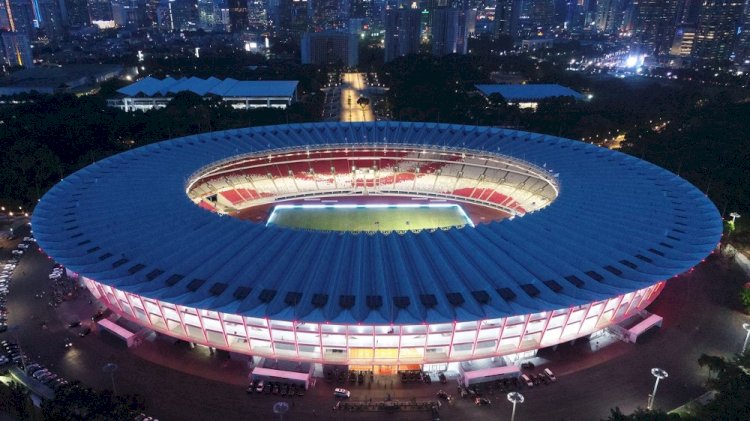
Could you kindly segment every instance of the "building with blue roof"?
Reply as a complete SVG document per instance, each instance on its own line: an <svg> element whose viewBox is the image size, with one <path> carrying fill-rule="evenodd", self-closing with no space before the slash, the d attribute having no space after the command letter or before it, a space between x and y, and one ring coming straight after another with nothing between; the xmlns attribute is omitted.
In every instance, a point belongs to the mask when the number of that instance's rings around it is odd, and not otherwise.
<svg viewBox="0 0 750 421"><path fill-rule="evenodd" d="M559 137L496 128L410 122L298 124L250 128L202 134L156 143L103 159L65 178L44 195L32 216L32 226L41 249L79 276L95 297L115 313L165 335L229 351L271 358L337 364L424 364L443 363L523 353L592 334L638 314L658 296L667 281L676 282L716 248L723 229L718 210L703 193L677 175L630 155ZM374 198L458 203L470 213L477 208L505 215L460 228L394 232L336 232L290 229L232 215L281 203L322 200L362 200Z"/></svg>
<svg viewBox="0 0 750 421"><path fill-rule="evenodd" d="M213 77L206 79L194 77L177 79L170 77L160 79L149 76L118 90L118 97L107 100L108 105L127 111L146 111L152 109L165 107L175 95L181 92L191 92L201 96L216 95L236 109L268 108L285 108L297 99L297 91L298 81L240 81L229 78L223 80Z"/></svg>
<svg viewBox="0 0 750 421"><path fill-rule="evenodd" d="M571 98L575 100L583 100L584 96L580 93L572 89L556 84L477 84L475 86L482 95L489 98L493 94L499 94L508 104L517 105L521 108L530 108L535 109L540 101L556 98Z"/></svg>

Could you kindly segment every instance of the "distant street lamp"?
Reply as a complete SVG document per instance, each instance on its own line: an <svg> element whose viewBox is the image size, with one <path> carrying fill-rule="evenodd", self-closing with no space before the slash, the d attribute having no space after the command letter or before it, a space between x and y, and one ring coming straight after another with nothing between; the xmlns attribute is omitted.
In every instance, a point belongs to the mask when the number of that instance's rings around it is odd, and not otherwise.
<svg viewBox="0 0 750 421"><path fill-rule="evenodd" d="M732 217L732 224L734 224L737 218L740 218L741 216L740 214L736 212L732 212L731 214L730 212L730 217Z"/></svg>
<svg viewBox="0 0 750 421"><path fill-rule="evenodd" d="M743 323L742 325L743 329L747 331L746 337L744 341L743 346L741 350L741 354L744 353L747 347L748 341L750 338L750 323Z"/></svg>
<svg viewBox="0 0 750 421"><path fill-rule="evenodd" d="M648 410L652 410L658 385L660 380L668 377L668 373L664 370L659 368L652 368L651 373L656 379L653 391L649 399L648 406Z"/></svg>
<svg viewBox="0 0 750 421"><path fill-rule="evenodd" d="M514 421L515 418L516 406L517 403L523 403L525 399L523 395L517 392L511 392L507 394L507 398L513 405L512 412L511 421Z"/></svg>
<svg viewBox="0 0 750 421"><path fill-rule="evenodd" d="M281 402L276 402L273 406L273 413L279 415L279 417L280 421L283 421L283 416L289 409L289 405L287 402L279 401Z"/></svg>
<svg viewBox="0 0 750 421"><path fill-rule="evenodd" d="M116 391L114 377L114 372L118 369L118 365L114 363L109 362L104 365L102 369L105 373L109 373L111 378L113 394L116 395Z"/></svg>

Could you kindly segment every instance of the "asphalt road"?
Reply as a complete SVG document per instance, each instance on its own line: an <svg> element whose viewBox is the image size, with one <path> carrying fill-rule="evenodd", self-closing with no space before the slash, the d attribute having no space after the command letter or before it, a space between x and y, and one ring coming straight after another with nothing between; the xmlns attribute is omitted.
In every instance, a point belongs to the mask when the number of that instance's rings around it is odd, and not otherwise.
<svg viewBox="0 0 750 421"><path fill-rule="evenodd" d="M607 416L610 408L618 406L627 412L644 405L653 386L652 367L659 367L669 371L669 378L661 382L656 400L656 407L664 409L674 408L703 393L702 385L706 373L697 366L697 358L702 352L727 355L738 351L745 337L740 324L748 319L733 308L736 291L748 277L716 258L711 258L693 273L670 282L650 310L664 317L664 327L644 343L636 345L617 343L595 352L587 341L560 345L555 351L545 350L539 354L560 377L556 384L523 391L526 401L518 406L516 420L596 420ZM249 419L273 419L272 404L283 399L270 395L247 395L244 390L248 369L242 361L229 360L226 353L210 354L205 350L158 340L127 350L120 340L97 330L82 339L65 326L74 319L86 320L96 309L96 301L89 305L87 293L55 309L33 296L49 286L47 276L53 263L38 251L25 253L18 266L10 287L9 324L19 326L16 331L0 335L12 339L17 336L22 346L33 359L41 362L54 372L98 388L111 388L111 378L101 368L111 361L119 365L114 377L118 393L139 393L145 396L150 413L162 420ZM284 420L295 420L308 418L372 420L386 418L385 413L333 412L332 386L320 379L304 398L296 398ZM433 399L439 388L455 394L455 387L437 384L401 386L396 380L391 388L389 378L381 378L375 385L352 386L352 400L380 399L389 394L395 399ZM440 410L442 420L510 420L511 404L501 395L489 396L493 403L490 407L477 407L468 400L460 400ZM388 414L390 420L432 419L429 412ZM73 338L73 349L63 349L65 337ZM47 328L40 327L45 319Z"/></svg>
<svg viewBox="0 0 750 421"><path fill-rule="evenodd" d="M361 73L345 73L343 76L343 82L341 88L341 121L348 122L353 122L374 121L374 117L371 106L369 104L363 108L356 102L360 97L364 96L364 91L366 87L365 74Z"/></svg>

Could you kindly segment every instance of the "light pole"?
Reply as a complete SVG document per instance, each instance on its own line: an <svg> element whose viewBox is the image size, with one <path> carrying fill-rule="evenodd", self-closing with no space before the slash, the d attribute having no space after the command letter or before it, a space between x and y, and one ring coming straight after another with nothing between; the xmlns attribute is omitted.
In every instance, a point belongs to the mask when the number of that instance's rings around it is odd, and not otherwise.
<svg viewBox="0 0 750 421"><path fill-rule="evenodd" d="M658 385L660 380L668 377L668 373L664 370L659 368L652 368L651 373L656 379L653 391L650 397L648 404L648 410L652 410Z"/></svg>
<svg viewBox="0 0 750 421"><path fill-rule="evenodd" d="M742 355L745 351L747 347L748 341L750 338L750 323L743 323L742 325L743 329L747 331L746 337L744 341L743 346L741 350Z"/></svg>
<svg viewBox="0 0 750 421"><path fill-rule="evenodd" d="M118 365L114 363L109 362L104 365L102 369L105 373L109 373L111 378L112 385L113 395L116 395L116 391L114 377L114 372L118 369Z"/></svg>
<svg viewBox="0 0 750 421"><path fill-rule="evenodd" d="M738 217L739 219L741 215L740 214L736 212L732 212L731 214L730 212L730 217L732 217L732 223L733 225Z"/></svg>
<svg viewBox="0 0 750 421"><path fill-rule="evenodd" d="M507 398L513 405L511 419L511 421L514 421L515 418L516 406L517 403L523 403L525 399L523 395L517 392L511 392L507 394Z"/></svg>
<svg viewBox="0 0 750 421"><path fill-rule="evenodd" d="M279 415L279 421L283 421L283 416L289 409L289 405L287 402L281 401L280 402L276 402L273 406L273 413Z"/></svg>

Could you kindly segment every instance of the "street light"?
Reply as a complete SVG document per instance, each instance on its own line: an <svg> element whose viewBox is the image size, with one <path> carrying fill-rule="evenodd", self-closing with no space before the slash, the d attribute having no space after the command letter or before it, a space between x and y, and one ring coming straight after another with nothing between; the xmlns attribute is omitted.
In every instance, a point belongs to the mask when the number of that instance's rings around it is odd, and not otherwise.
<svg viewBox="0 0 750 421"><path fill-rule="evenodd" d="M730 217L732 217L732 223L734 224L737 218L740 218L741 216L740 214L736 212L732 212L731 214L730 212Z"/></svg>
<svg viewBox="0 0 750 421"><path fill-rule="evenodd" d="M664 370L659 368L652 368L651 373L656 379L653 391L649 399L648 406L648 410L652 410L658 385L660 380L668 377L668 373Z"/></svg>
<svg viewBox="0 0 750 421"><path fill-rule="evenodd" d="M111 378L112 385L113 395L116 395L116 391L114 379L114 372L118 369L118 365L114 363L109 362L104 365L102 369L104 373L109 373Z"/></svg>
<svg viewBox="0 0 750 421"><path fill-rule="evenodd" d="M512 412L511 421L514 421L516 408L516 404L519 403L523 403L525 399L523 395L517 392L511 392L507 394L507 398L513 405Z"/></svg>
<svg viewBox="0 0 750 421"><path fill-rule="evenodd" d="M743 329L747 331L747 334L743 344L743 346L741 350L741 354L744 353L747 347L748 341L750 338L750 323L743 323L742 325Z"/></svg>
<svg viewBox="0 0 750 421"><path fill-rule="evenodd" d="M273 406L273 413L279 415L279 417L280 421L283 421L283 416L289 409L289 405L287 402L279 401L281 402L276 402Z"/></svg>

